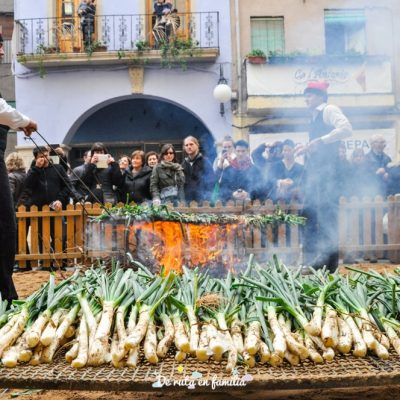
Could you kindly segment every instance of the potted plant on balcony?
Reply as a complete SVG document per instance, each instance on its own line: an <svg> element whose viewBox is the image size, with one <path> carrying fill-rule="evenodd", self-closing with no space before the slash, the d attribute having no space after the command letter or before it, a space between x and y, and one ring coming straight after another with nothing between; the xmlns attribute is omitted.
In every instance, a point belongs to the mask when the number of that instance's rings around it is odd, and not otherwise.
<svg viewBox="0 0 400 400"><path fill-rule="evenodd" d="M246 57L248 61L252 64L264 64L266 63L267 57L265 53L260 49L254 49L249 53L248 53Z"/></svg>
<svg viewBox="0 0 400 400"><path fill-rule="evenodd" d="M138 52L142 52L151 48L149 42L142 40L140 40L136 42L135 45Z"/></svg>
<svg viewBox="0 0 400 400"><path fill-rule="evenodd" d="M97 41L93 41L92 43L87 46L86 46L85 50L88 55L91 56L93 52L106 52L107 50L107 45L101 42Z"/></svg>
<svg viewBox="0 0 400 400"><path fill-rule="evenodd" d="M43 54L53 54L58 53L60 52L60 48L54 45L52 45L46 46L42 44L38 46L38 53Z"/></svg>

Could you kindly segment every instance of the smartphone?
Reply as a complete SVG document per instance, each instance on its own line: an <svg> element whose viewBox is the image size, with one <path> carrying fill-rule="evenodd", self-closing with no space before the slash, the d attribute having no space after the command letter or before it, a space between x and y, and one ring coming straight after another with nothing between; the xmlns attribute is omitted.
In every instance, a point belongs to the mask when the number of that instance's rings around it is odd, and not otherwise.
<svg viewBox="0 0 400 400"><path fill-rule="evenodd" d="M99 168L107 168L108 166L107 159L108 161L108 155L106 154L98 154L97 157L98 157L98 161L96 165L98 169Z"/></svg>
<svg viewBox="0 0 400 400"><path fill-rule="evenodd" d="M55 164L59 164L60 163L60 159L58 155L50 155L50 157L49 157L51 161L51 163Z"/></svg>

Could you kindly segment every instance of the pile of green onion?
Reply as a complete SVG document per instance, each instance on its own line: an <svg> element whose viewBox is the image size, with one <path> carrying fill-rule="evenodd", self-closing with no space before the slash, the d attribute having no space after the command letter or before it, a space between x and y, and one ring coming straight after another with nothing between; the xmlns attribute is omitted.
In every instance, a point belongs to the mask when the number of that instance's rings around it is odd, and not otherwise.
<svg viewBox="0 0 400 400"><path fill-rule="evenodd" d="M0 300L0 356L2 364L7 367L14 367L21 363L36 365L52 362L60 349L66 348L65 359L75 368L110 364L117 368L135 368L142 363L156 364L165 357L173 357L180 362L189 357L194 357L203 362L216 361L230 374L239 363L250 369L258 364L280 365L286 363L297 365L308 358L315 363L330 362L337 354L352 354L357 357L364 357L369 354L384 359L389 358L391 347L400 355L400 306L398 301L400 288L400 271L380 274L374 271L363 271L352 268L347 275L320 270L290 268L281 263L276 257L267 265L258 265L251 256L246 270L237 276L228 272L224 279L212 278L205 268L188 269L184 267L180 277L173 272L155 274L137 261L130 264L135 268L122 268L117 261L110 270L100 263L83 272L77 272L56 285L53 274L42 288L23 301L15 301L11 306Z"/></svg>

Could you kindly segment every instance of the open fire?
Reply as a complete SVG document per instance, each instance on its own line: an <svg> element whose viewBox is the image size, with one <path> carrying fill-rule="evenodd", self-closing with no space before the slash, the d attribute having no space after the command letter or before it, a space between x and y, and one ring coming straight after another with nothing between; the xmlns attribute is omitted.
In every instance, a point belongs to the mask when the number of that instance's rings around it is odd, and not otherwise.
<svg viewBox="0 0 400 400"><path fill-rule="evenodd" d="M157 273L162 266L167 271L182 272L182 267L207 267L213 275L225 276L228 271L238 272L245 267L247 262L246 250L256 227L260 236L265 235L267 225L280 224L302 224L304 219L295 215L285 214L279 209L272 214L263 214L258 215L250 214L233 215L225 214L187 214L162 208L156 209L128 205L123 208L116 208L111 210L117 215L104 215L95 220L89 221L87 229L87 247L89 257L115 256L125 258L127 253Z"/></svg>
<svg viewBox="0 0 400 400"><path fill-rule="evenodd" d="M147 265L163 266L166 271L173 270L181 273L183 264L189 267L201 266L224 271L231 269L233 265L240 263L241 257L244 253L244 244L238 240L239 224L209 224L195 224L165 221L154 221L156 222L137 223L129 227L129 233L128 248L131 253Z"/></svg>
<svg viewBox="0 0 400 400"><path fill-rule="evenodd" d="M245 254L245 247L243 231L244 227L240 224L199 224L170 221L154 221L150 222L138 221L125 226L126 222L122 221L106 221L99 224L94 223L89 224L88 243L89 255L103 257L112 255L121 256L129 252L133 257L157 272L161 266L167 271L173 270L177 272L182 272L182 266L194 267L199 266L208 268L218 275L223 275L229 270L233 270L233 266L240 266Z"/></svg>

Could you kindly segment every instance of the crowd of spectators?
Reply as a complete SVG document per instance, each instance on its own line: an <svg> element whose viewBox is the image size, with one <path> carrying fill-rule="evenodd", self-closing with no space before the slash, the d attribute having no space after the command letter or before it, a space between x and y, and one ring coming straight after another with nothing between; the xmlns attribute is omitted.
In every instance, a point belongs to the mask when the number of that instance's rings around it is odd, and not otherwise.
<svg viewBox="0 0 400 400"><path fill-rule="evenodd" d="M266 200L292 202L302 202L302 188L307 172L302 163L297 161L295 143L290 139L280 142L261 144L250 155L249 144L244 140L235 141L229 136L223 137L221 149L214 161L201 154L199 140L190 135L183 142L184 158L181 164L176 161L176 150L172 144L163 145L159 154L153 151L146 154L140 150L136 150L115 160L102 143L94 143L91 149L84 153L83 163L71 170L66 156L60 147L56 149L56 161L47 147L33 149L34 160L27 172L20 156L11 152L6 161L15 206L20 205L40 207L51 203L54 209L60 209L69 203L79 201L98 202L115 204L119 202L152 203L156 205L170 201L174 203L195 201L199 203L220 201L224 203L230 200ZM385 152L386 140L381 134L371 136L370 149L366 154L362 148L355 148L348 160L344 142L338 146L337 162L338 180L337 185L340 195L349 198L356 196L360 198L391 195L400 193L400 164L395 164Z"/></svg>
<svg viewBox="0 0 400 400"><path fill-rule="evenodd" d="M41 147L32 149L34 158L27 172L19 153L11 153L6 161L15 208L20 204L26 207L50 205L57 212L73 202L95 202L116 204L117 202L160 205L169 202L173 204L208 201L212 203L220 201L224 204L229 201L271 200L275 202L303 202L303 186L308 170L296 159L296 144L290 139L280 142L261 144L250 155L249 144L244 140L235 141L229 135L223 138L220 151L215 160L210 160L200 152L200 144L195 137L189 136L183 141L184 159L180 164L176 160L176 150L172 144L163 145L159 154L153 151L146 154L140 150L136 150L115 160L103 143L96 143L84 154L83 163L74 169L69 168L67 157L61 148L51 149ZM347 160L344 142L338 145L336 186L341 196L358 198L391 195L400 193L400 164L394 164L385 152L386 140L381 134L371 136L370 149L366 154L361 148L356 148Z"/></svg>

